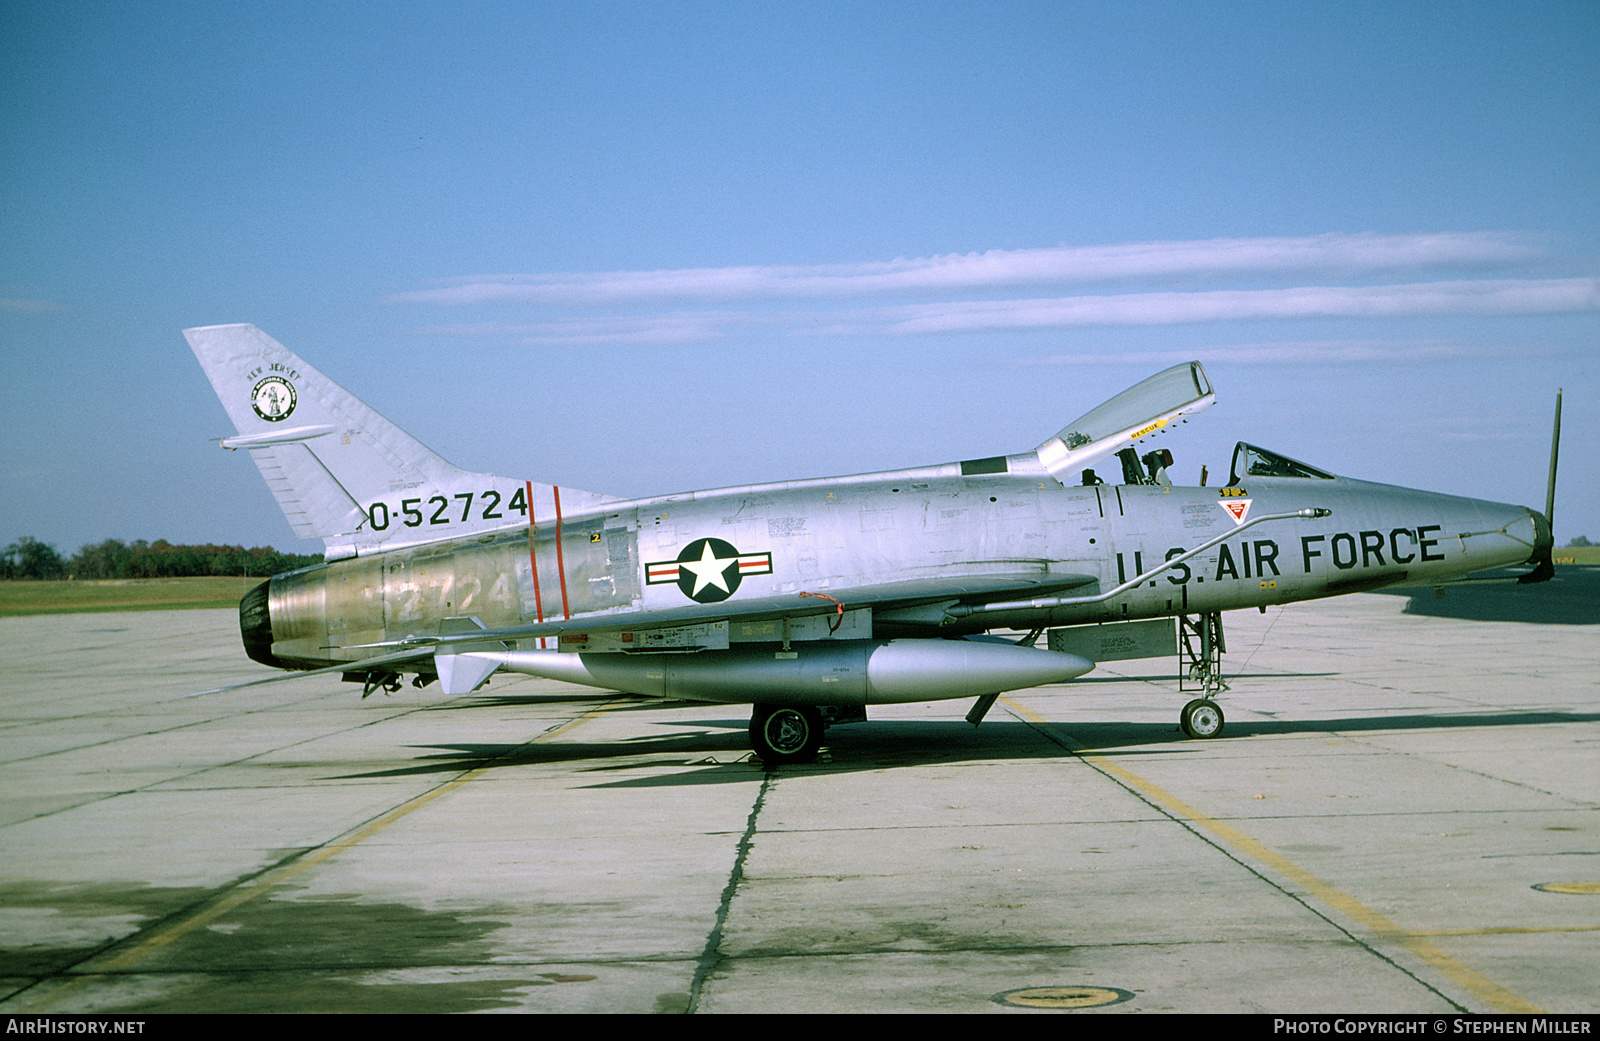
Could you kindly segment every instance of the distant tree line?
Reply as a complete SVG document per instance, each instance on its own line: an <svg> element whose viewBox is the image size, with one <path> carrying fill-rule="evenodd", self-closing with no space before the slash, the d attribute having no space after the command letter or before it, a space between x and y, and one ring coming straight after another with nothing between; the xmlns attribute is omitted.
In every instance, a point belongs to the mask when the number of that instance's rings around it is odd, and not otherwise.
<svg viewBox="0 0 1600 1041"><path fill-rule="evenodd" d="M0 579L115 579L214 576L268 576L323 562L322 554L286 554L269 547L244 548L232 545L175 545L163 540L137 540L130 544L113 539L82 547L77 554L66 560L52 545L24 536L0 551Z"/></svg>

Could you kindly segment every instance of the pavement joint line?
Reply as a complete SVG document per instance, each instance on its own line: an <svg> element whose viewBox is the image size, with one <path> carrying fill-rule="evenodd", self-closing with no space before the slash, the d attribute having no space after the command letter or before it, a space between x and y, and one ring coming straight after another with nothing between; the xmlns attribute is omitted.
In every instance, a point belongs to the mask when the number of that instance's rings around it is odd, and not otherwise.
<svg viewBox="0 0 1600 1041"><path fill-rule="evenodd" d="M1304 888L1309 893L1380 938L1395 943L1502 1013L1545 1014L1545 1010L1487 978L1423 939L1423 934L1410 931L1328 883L1266 845L1208 815L1137 774L1103 756L1077 746L1048 721L1008 696L1001 696L1008 708L1076 756L1174 817L1202 828L1235 852L1268 867Z"/></svg>
<svg viewBox="0 0 1600 1041"><path fill-rule="evenodd" d="M199 776L211 771L236 766L264 755L323 739L328 734L321 734L303 740L249 754L233 760L199 765L187 771L164 777L139 787L98 793L82 801L53 808L0 826L4 828L74 810L96 802L145 791L177 781ZM57 748L0 762L0 767L58 755L68 755L154 736L165 736L188 728L209 726L216 722L215 716L142 732L121 734L105 739ZM358 723L348 729L355 730L427 709L422 707L412 707L378 720ZM252 707L238 711L233 715L244 716L279 710L280 706L270 708ZM88 713L65 717L71 719L93 718L100 713ZM325 698L327 694L317 694L314 699Z"/></svg>
<svg viewBox="0 0 1600 1041"><path fill-rule="evenodd" d="M125 971L144 957L167 946L263 894L282 883L376 835L403 818L480 777L493 766L493 760L415 796L325 844L299 854L256 877L250 884L213 899L197 910L163 926L87 971L62 970L56 975L71 974L73 980L40 998L53 1002L97 977ZM506 758L521 748L547 742L597 718L613 706L607 702L495 756L495 760ZM103 957L97 952L78 964L83 966ZM34 1011L26 1007L21 1012Z"/></svg>
<svg viewBox="0 0 1600 1041"><path fill-rule="evenodd" d="M734 897L743 879L744 865L750 851L758 819L767 796L777 777L777 772L769 768L766 771L748 816L746 826L737 846L735 860L720 898L714 924L697 964L685 1010L686 1015L697 1013L705 983L726 958L720 951L724 930Z"/></svg>

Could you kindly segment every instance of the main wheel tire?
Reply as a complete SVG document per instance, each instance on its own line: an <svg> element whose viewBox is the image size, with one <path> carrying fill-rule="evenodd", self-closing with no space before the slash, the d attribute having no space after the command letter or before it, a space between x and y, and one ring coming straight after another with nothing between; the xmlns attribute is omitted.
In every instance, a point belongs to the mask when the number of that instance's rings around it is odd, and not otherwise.
<svg viewBox="0 0 1600 1041"><path fill-rule="evenodd" d="M756 706L753 712L750 727L751 744L757 755L769 765L812 761L820 748L824 728L820 712L814 708Z"/></svg>
<svg viewBox="0 0 1600 1041"><path fill-rule="evenodd" d="M1203 739L1217 737L1221 732L1225 724L1225 717L1219 705L1208 699L1196 699L1185 705L1180 718L1182 728L1190 737Z"/></svg>

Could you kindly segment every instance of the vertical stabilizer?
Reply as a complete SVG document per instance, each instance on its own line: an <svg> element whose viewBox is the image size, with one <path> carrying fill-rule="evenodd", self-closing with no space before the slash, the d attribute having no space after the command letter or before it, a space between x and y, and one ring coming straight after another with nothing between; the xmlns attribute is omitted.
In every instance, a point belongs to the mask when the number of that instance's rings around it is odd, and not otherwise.
<svg viewBox="0 0 1600 1041"><path fill-rule="evenodd" d="M252 324L194 327L183 332L239 433L222 441L225 448L248 450L298 537L325 539L329 560L493 529L530 520L530 509L540 521L554 516L558 493L567 513L580 512L606 500L595 494L462 470L450 464Z"/></svg>

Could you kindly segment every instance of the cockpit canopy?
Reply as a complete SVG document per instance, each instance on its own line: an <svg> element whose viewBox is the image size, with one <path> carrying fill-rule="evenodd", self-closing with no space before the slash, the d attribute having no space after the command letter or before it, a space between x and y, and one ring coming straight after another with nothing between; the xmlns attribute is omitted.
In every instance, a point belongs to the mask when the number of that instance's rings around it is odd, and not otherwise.
<svg viewBox="0 0 1600 1041"><path fill-rule="evenodd" d="M1331 480L1336 479L1336 475L1274 452L1240 441L1236 445L1228 484L1235 486L1247 477L1291 478Z"/></svg>
<svg viewBox="0 0 1600 1041"><path fill-rule="evenodd" d="M1035 450L1041 465L1052 475L1078 470L1167 429L1176 421L1210 407L1216 397L1199 362L1187 362L1170 368L1131 387L1067 425Z"/></svg>

